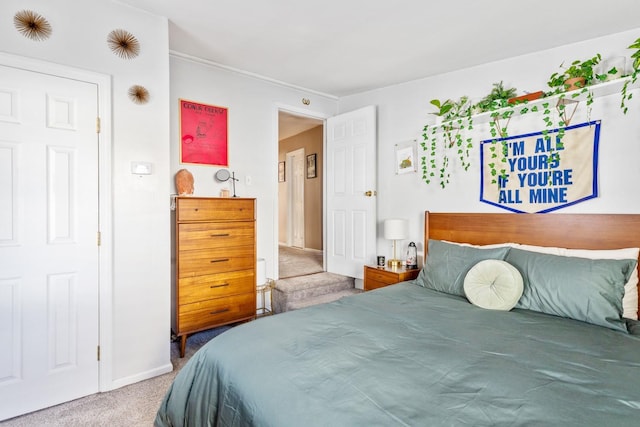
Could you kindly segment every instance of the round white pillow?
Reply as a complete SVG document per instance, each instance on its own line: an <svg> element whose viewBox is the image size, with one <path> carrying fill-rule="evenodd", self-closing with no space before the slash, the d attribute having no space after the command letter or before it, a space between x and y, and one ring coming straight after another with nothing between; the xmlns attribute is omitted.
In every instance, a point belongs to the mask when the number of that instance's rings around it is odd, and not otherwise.
<svg viewBox="0 0 640 427"><path fill-rule="evenodd" d="M464 285L464 290L467 297L470 302L475 305L487 309L509 311L516 305L522 295L524 286L522 277L517 268L505 261L501 260L488 259L479 262L472 267L465 276Z"/></svg>

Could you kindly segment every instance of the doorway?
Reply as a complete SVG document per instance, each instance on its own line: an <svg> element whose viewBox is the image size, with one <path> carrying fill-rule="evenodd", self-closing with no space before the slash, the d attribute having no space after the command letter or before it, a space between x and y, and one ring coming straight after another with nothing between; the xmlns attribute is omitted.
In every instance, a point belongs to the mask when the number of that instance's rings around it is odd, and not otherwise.
<svg viewBox="0 0 640 427"><path fill-rule="evenodd" d="M298 254L302 257L312 256L323 265L324 252L323 241L323 170L324 120L286 111L278 110L278 160L279 164L278 205L278 240L280 265L286 260L291 265L298 264L290 258ZM299 275L310 274L301 270Z"/></svg>

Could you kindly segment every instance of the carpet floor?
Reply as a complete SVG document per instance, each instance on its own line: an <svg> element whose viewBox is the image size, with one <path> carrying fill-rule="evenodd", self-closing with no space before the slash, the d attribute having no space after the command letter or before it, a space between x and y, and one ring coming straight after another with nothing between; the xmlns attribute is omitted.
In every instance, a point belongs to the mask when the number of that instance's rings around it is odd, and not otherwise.
<svg viewBox="0 0 640 427"><path fill-rule="evenodd" d="M152 426L158 409L165 394L177 373L197 350L214 337L228 330L231 326L225 326L191 335L188 339L184 358L179 358L179 342L171 342L171 361L174 367L172 372L108 392L94 394L69 402L0 422L1 427L30 427L34 426L59 427L92 426L107 426L148 427Z"/></svg>
<svg viewBox="0 0 640 427"><path fill-rule="evenodd" d="M323 272L323 256L322 251L308 250L279 245L279 278L284 278L307 275L316 273Z"/></svg>

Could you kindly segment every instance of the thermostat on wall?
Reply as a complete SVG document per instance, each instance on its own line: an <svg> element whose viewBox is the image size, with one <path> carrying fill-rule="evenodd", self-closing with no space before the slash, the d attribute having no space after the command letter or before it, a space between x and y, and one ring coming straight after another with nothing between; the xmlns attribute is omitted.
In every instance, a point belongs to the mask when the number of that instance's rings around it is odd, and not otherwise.
<svg viewBox="0 0 640 427"><path fill-rule="evenodd" d="M149 162L145 162L133 161L135 162L131 162L131 172L132 174L141 175L150 175L152 172L152 164Z"/></svg>

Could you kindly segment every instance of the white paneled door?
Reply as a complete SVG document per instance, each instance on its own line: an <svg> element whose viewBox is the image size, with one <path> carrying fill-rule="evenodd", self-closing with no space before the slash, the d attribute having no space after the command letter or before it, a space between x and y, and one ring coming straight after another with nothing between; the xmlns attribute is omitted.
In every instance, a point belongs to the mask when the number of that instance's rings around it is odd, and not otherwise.
<svg viewBox="0 0 640 427"><path fill-rule="evenodd" d="M288 181L288 193L289 197L288 204L288 211L290 234L289 245L294 247L305 248L305 223L304 219L305 211L305 192L304 188L305 182L305 149L299 149L286 154L287 165L291 165Z"/></svg>
<svg viewBox="0 0 640 427"><path fill-rule="evenodd" d="M97 124L98 92L95 84L0 65L0 420L94 393L98 391L98 213L98 145Z"/></svg>
<svg viewBox="0 0 640 427"><path fill-rule="evenodd" d="M327 271L357 278L363 278L363 265L374 261L376 250L376 122L376 111L374 106L369 106L327 119L327 188L326 192L327 196Z"/></svg>

